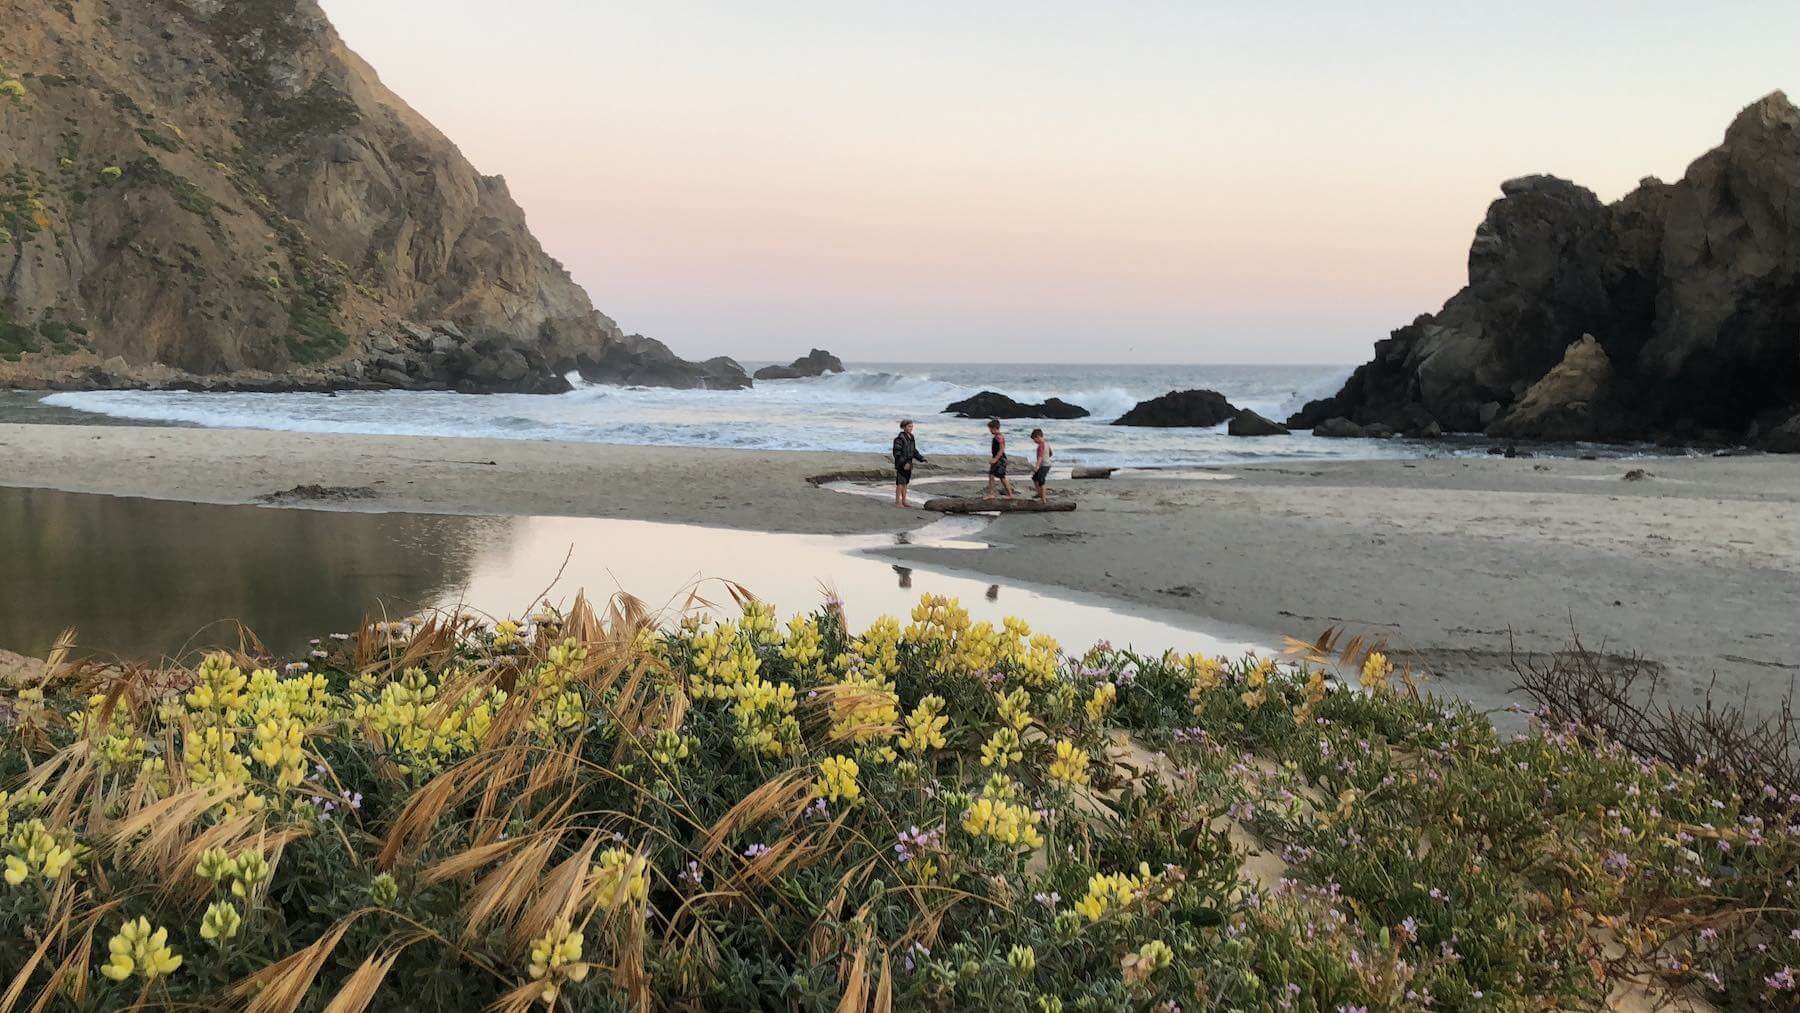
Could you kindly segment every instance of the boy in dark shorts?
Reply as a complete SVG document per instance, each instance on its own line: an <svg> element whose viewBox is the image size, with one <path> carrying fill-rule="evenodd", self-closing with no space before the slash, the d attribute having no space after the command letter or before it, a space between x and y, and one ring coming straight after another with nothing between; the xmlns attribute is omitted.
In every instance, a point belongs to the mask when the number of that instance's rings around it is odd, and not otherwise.
<svg viewBox="0 0 1800 1013"><path fill-rule="evenodd" d="M927 461L917 450L913 429L914 422L908 418L899 423L900 431L893 441L892 449L895 472L895 503L897 507L910 508L908 493L914 463Z"/></svg>
<svg viewBox="0 0 1800 1013"><path fill-rule="evenodd" d="M1042 502L1047 502L1047 483L1053 451L1041 429L1034 429L1030 436L1036 446L1035 468L1032 475L1032 481L1036 491L1036 499Z"/></svg>
<svg viewBox="0 0 1800 1013"><path fill-rule="evenodd" d="M993 499L997 481L1007 499L1015 498L1015 492L1007 476L1006 442L1001 430L1000 420L994 419L987 423L991 437L990 450L989 479L982 499Z"/></svg>

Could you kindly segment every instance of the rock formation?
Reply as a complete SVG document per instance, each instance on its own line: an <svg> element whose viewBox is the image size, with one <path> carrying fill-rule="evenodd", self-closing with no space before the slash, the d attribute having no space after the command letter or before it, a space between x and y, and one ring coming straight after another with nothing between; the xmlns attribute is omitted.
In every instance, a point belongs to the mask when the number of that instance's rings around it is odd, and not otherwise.
<svg viewBox="0 0 1800 1013"><path fill-rule="evenodd" d="M1121 426L1158 427L1212 427L1228 421L1239 414L1240 410L1229 403L1223 395L1211 390L1189 390L1172 392L1140 403L1111 424Z"/></svg>
<svg viewBox="0 0 1800 1013"><path fill-rule="evenodd" d="M634 334L608 343L596 353L584 353L576 357L576 369L585 381L593 383L697 389L739 389L752 387L752 380L735 360L722 356L696 363L678 358L661 341Z"/></svg>
<svg viewBox="0 0 1800 1013"><path fill-rule="evenodd" d="M955 413L959 418L1038 419L1068 420L1086 417L1090 414L1086 409L1054 397L1037 404L1019 402L1008 396L992 391L984 391L974 396L948 405L942 413Z"/></svg>
<svg viewBox="0 0 1800 1013"><path fill-rule="evenodd" d="M762 380L799 379L817 377L829 373L841 373L846 371L842 361L828 351L814 348L806 355L795 360L787 366L773 365L758 369L754 374L754 379Z"/></svg>
<svg viewBox="0 0 1800 1013"><path fill-rule="evenodd" d="M1309 428L1335 417L1416 434L1431 428L1549 438L1656 439L1670 441L1781 443L1774 435L1800 414L1800 200L1800 110L1778 91L1745 109L1729 127L1722 145L1703 156L1674 184L1649 179L1615 204L1603 205L1590 191L1548 175L1509 180L1477 231L1469 256L1469 284L1439 310L1393 332L1336 396L1307 405L1289 424ZM1581 409L1555 408L1550 399L1569 396L1570 371L1549 388L1535 390L1588 334L1598 348L1579 352L1569 370L1608 366L1605 396Z"/></svg>
<svg viewBox="0 0 1800 1013"><path fill-rule="evenodd" d="M383 85L372 69L345 46L314 0L137 0L131 3L0 1L0 222L0 367L10 382L75 383L99 370L119 382L144 385L163 379L295 387L426 386L489 390L556 390L578 356L599 356L624 337L535 240L501 178L480 175L446 138ZM415 341L416 321L444 321L453 332L429 324Z"/></svg>
<svg viewBox="0 0 1800 1013"><path fill-rule="evenodd" d="M1257 437L1289 434L1289 429L1264 417L1257 413L1246 409L1240 411L1230 419L1227 429L1228 435L1246 437Z"/></svg>

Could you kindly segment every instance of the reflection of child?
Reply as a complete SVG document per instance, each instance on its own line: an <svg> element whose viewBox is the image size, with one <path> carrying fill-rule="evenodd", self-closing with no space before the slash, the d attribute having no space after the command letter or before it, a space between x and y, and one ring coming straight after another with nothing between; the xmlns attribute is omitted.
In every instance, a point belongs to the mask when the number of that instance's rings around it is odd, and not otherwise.
<svg viewBox="0 0 1800 1013"><path fill-rule="evenodd" d="M895 506L910 507L908 491L914 463L926 460L917 450L913 429L913 420L907 419L900 422L900 431L893 441L892 449L895 472Z"/></svg>
<svg viewBox="0 0 1800 1013"><path fill-rule="evenodd" d="M1036 466L1032 476L1032 481L1036 491L1036 498L1040 501L1047 501L1047 483L1053 451L1041 429L1034 429L1030 435L1036 446Z"/></svg>

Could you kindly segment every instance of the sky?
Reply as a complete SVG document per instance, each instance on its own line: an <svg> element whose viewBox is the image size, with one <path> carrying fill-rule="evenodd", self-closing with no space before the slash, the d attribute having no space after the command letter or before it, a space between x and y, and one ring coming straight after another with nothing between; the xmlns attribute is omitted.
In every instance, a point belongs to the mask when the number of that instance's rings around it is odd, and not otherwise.
<svg viewBox="0 0 1800 1013"><path fill-rule="evenodd" d="M321 0L344 36L395 91L447 133L483 173L504 175L543 244L623 328L661 338L684 355L784 361L818 345L852 361L1349 363L1367 358L1372 341L1442 303L1465 281L1468 241L1504 178L1553 171L1615 200L1647 175L1677 179L1746 105L1776 88L1799 89L1800 2L1523 1L1481 6L1435 2L916 1L909 3L526 0Z"/></svg>

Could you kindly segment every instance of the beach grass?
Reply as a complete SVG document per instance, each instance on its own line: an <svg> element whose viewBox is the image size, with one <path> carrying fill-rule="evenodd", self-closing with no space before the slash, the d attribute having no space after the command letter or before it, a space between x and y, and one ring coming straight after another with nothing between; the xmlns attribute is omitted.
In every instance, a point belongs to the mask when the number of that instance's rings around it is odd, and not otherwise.
<svg viewBox="0 0 1800 1013"><path fill-rule="evenodd" d="M1610 1001L1749 1009L1792 1007L1800 958L1800 797L1627 751L1601 731L1540 713L1528 732L1501 734L1487 715L1433 696L1369 642L1329 639L1277 657L1217 658L1063 646L1015 621L974 624L955 601L926 597L910 615L851 631L834 602L784 623L745 593L730 608L657 617L628 596L500 623L443 615L322 636L309 657L283 664L255 646L159 668L71 663L66 639L39 672L4 689L10 724L0 745L0 1008L523 1009L1365 1010L1598 1008Z"/></svg>

